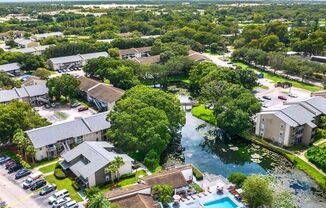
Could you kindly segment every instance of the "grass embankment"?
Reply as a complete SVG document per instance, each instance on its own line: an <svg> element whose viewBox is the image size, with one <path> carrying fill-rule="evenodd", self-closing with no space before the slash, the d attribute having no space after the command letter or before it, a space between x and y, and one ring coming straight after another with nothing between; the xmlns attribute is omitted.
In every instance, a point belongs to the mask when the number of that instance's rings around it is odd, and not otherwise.
<svg viewBox="0 0 326 208"><path fill-rule="evenodd" d="M54 184L52 183L56 184L58 190L66 189L70 194L70 197L78 202L84 201L81 198L73 187L73 185L72 187L73 182L70 178L66 178L61 180L59 180L52 174L44 177L49 183Z"/></svg>
<svg viewBox="0 0 326 208"><path fill-rule="evenodd" d="M244 138L249 140L254 143L281 155L288 159L291 163L295 165L295 167L303 171L307 174L324 190L326 190L326 177L325 177L317 170L309 164L301 159L297 156L291 152L280 147L274 145L270 143L265 140L258 138L256 136L249 133L245 133L247 134L240 135ZM216 124L216 120L213 116L213 111L209 109L205 109L203 106L194 107L192 112L194 116L198 118L203 120L207 119L208 115L210 115L208 120L210 121L206 121L212 124ZM203 107L205 111L202 110Z"/></svg>
<svg viewBox="0 0 326 208"><path fill-rule="evenodd" d="M293 87L295 87L307 90L313 92L322 90L322 88L321 87L312 85L297 81L291 80L287 78L282 77L278 75L275 75L271 72L262 71L257 68L253 67L241 62L234 62L235 65L240 67L244 69L250 68L257 72L262 73L263 73L264 77L265 78L270 80L274 82L287 82L291 83Z"/></svg>
<svg viewBox="0 0 326 208"><path fill-rule="evenodd" d="M213 113L213 110L206 108L205 107L205 106L200 105L202 106L193 107L192 109L192 113L194 116L207 122L214 125L217 125L216 120Z"/></svg>

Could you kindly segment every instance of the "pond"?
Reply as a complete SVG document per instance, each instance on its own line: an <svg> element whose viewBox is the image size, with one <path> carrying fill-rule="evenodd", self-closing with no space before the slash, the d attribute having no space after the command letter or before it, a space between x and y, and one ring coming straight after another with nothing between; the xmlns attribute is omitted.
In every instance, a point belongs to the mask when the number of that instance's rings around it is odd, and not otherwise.
<svg viewBox="0 0 326 208"><path fill-rule="evenodd" d="M185 163L191 163L198 167L201 171L211 174L222 175L226 177L233 172L242 172L248 175L255 174L272 175L273 185L277 190L287 190L294 193L297 204L305 208L326 208L326 201L316 189L318 189L318 185L303 172L296 169L283 157L240 138L225 139L221 140L215 127L193 116L190 112L186 112L186 123L182 130L181 144L183 151L183 158Z"/></svg>

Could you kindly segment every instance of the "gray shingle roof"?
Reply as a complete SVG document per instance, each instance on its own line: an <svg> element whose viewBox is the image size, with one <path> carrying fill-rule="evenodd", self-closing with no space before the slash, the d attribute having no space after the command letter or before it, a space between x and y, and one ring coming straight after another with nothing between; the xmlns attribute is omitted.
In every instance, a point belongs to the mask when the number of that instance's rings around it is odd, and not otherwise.
<svg viewBox="0 0 326 208"><path fill-rule="evenodd" d="M68 56L53 58L51 58L48 60L54 64L59 64L68 63L81 61L83 60L80 55L74 55L70 56Z"/></svg>
<svg viewBox="0 0 326 208"><path fill-rule="evenodd" d="M132 161L134 160L125 154L119 154L114 151L111 143L105 142L84 142L70 151L66 152L62 156L64 159L65 164L70 164L69 169L73 172L78 176L82 175L81 176L86 179L88 177L93 174L100 169L106 166L113 160L115 156L121 156L124 161ZM80 157L82 155L85 159L81 158L76 162L72 164L69 163L76 158Z"/></svg>
<svg viewBox="0 0 326 208"><path fill-rule="evenodd" d="M74 120L39 128L33 129L25 132L31 141L35 148L39 148L48 145L57 143L59 141L74 137L76 137L107 129L110 127L110 123L106 120L106 116L108 112L99 113L85 118L78 118Z"/></svg>
<svg viewBox="0 0 326 208"><path fill-rule="evenodd" d="M11 64L6 64L0 65L0 71L2 71L6 72L20 69L20 65L17 63L9 63Z"/></svg>
<svg viewBox="0 0 326 208"><path fill-rule="evenodd" d="M48 93L48 89L45 84L37 84L39 85L24 86L21 88L16 88L9 90L4 90L0 91L0 102L8 102L15 99L30 97L40 96L44 95Z"/></svg>
<svg viewBox="0 0 326 208"><path fill-rule="evenodd" d="M84 54L79 55L85 60L86 60L102 57L107 57L110 55L106 52L98 52L94 53L90 53Z"/></svg>

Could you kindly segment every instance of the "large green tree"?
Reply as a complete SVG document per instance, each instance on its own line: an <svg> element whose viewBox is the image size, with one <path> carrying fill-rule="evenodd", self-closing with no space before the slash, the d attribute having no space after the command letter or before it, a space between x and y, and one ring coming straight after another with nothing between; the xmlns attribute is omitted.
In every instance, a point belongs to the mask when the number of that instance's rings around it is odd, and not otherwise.
<svg viewBox="0 0 326 208"><path fill-rule="evenodd" d="M184 113L181 109L179 100L174 95L166 93L162 91L139 85L127 91L123 99L118 102L113 110L108 117L111 123L111 127L108 132L108 136L109 140L129 154L137 159L143 160L146 155L150 150L154 150L159 156L165 150L173 137L180 129L184 125L185 121Z"/></svg>
<svg viewBox="0 0 326 208"><path fill-rule="evenodd" d="M73 76L68 74L64 74L64 75L52 78L48 80L46 84L49 90L49 97L54 98L59 101L62 95L66 100L75 98L78 96L79 90L80 81Z"/></svg>
<svg viewBox="0 0 326 208"><path fill-rule="evenodd" d="M13 101L8 104L0 104L0 141L4 143L11 141L15 133L18 129L27 130L48 125L50 124L46 119L41 117L38 113L34 111L29 103L23 102Z"/></svg>
<svg viewBox="0 0 326 208"><path fill-rule="evenodd" d="M159 197L160 202L162 202L163 206L167 206L170 201L171 203L173 191L173 187L169 184L157 184L152 187L152 191L155 196L156 193Z"/></svg>

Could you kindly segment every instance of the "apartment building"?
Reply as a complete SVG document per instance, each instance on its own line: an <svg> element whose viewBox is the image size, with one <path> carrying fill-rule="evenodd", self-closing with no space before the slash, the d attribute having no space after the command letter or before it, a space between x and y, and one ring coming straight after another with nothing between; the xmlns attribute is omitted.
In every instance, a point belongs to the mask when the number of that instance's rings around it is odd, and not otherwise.
<svg viewBox="0 0 326 208"><path fill-rule="evenodd" d="M106 119L108 112L103 112L83 118L79 117L73 120L64 122L64 123L55 124L43 127L25 131L27 137L31 142L36 150L35 159L40 160L48 158L50 159L53 158L58 157L61 153L69 151L72 146L79 144L85 141L102 141L105 137L105 132L111 125Z"/></svg>
<svg viewBox="0 0 326 208"><path fill-rule="evenodd" d="M128 174L132 173L132 163L134 160L127 155L118 153L112 144L103 141L101 142L87 141L80 144L71 150L61 155L64 160L60 164L65 171L70 171L76 176L76 180L79 185L84 188L103 184L107 182L111 181L117 177L117 173L110 173L107 169L108 165L118 156L122 158L125 163L119 168L118 173L121 175Z"/></svg>
<svg viewBox="0 0 326 208"><path fill-rule="evenodd" d="M151 47L142 47L138 48L134 48L126 49L119 50L120 58L123 59L141 58L148 57L150 56Z"/></svg>
<svg viewBox="0 0 326 208"><path fill-rule="evenodd" d="M86 65L88 60L101 57L107 57L109 56L107 52L94 52L96 53L91 53L74 55L61 57L54 58L50 58L47 63L49 63L48 64L52 70L61 70L75 68L80 68L85 65Z"/></svg>
<svg viewBox="0 0 326 208"><path fill-rule="evenodd" d="M309 145L313 142L313 138L320 121L320 117L323 115L326 115L326 99L322 97L312 97L307 99L295 100L283 104L283 105L268 109L256 114L256 125L255 134L270 141L279 145L288 147L299 144Z"/></svg>
<svg viewBox="0 0 326 208"><path fill-rule="evenodd" d="M17 76L21 74L20 68L20 64L16 62L14 63L12 63L0 65L0 72L5 72L12 76Z"/></svg>
<svg viewBox="0 0 326 208"><path fill-rule="evenodd" d="M64 34L61 32L49 32L51 33L36 34L32 35L31 38L32 39L36 41L37 41L50 37L64 37Z"/></svg>

